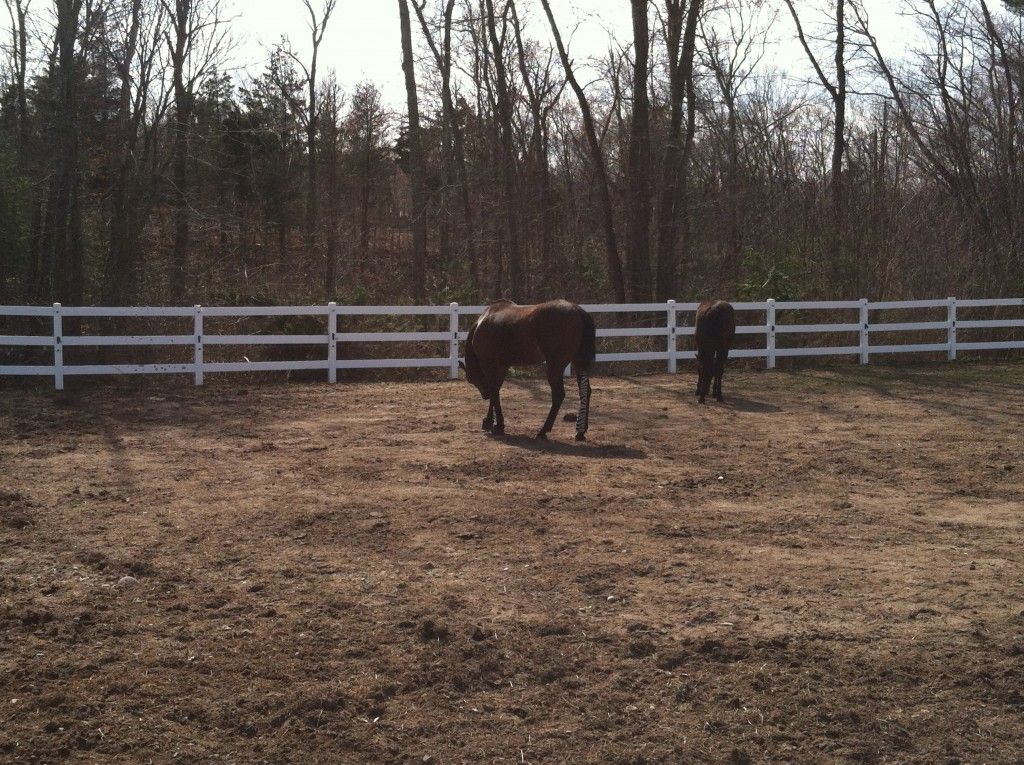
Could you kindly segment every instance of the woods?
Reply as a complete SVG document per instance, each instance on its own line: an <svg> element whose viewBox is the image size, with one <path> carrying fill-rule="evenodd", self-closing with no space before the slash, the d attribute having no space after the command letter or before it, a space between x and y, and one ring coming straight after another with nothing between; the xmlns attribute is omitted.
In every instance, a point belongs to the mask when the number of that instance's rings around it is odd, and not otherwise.
<svg viewBox="0 0 1024 765"><path fill-rule="evenodd" d="M579 300L647 301L711 296L797 298L1020 294L1024 289L1024 197L1021 104L1024 81L1024 8L1001 0L904 0L905 48L892 52L879 41L878 27L860 0L629 0L629 25L614 30L602 56L585 56L574 49L574 7L560 0L396 0L393 33L400 42L405 101L388 105L374 82L358 83L322 64L333 24L359 24L359 9L343 0L287 0L308 22L310 48L300 56L285 39L267 51L260 72L233 69L234 21L220 0L6 0L0 117L0 303L130 303L478 302L504 296L524 303L560 295ZM778 66L778 40L800 53L800 67Z"/></svg>

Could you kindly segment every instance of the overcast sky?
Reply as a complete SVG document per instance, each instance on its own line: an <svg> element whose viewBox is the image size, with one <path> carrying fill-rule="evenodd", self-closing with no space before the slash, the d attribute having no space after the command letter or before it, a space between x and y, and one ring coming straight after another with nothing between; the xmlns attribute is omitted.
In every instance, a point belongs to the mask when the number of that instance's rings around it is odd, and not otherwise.
<svg viewBox="0 0 1024 765"><path fill-rule="evenodd" d="M322 47L322 58L325 68L333 68L346 91L361 80L372 80L380 87L387 102L397 109L404 101L399 30L398 0L339 0ZM236 16L231 25L239 45L235 54L238 64L252 70L260 68L266 57L266 48L287 34L294 49L303 53L308 50L308 16L300 0L228 0ZM577 61L608 51L609 34L626 43L631 39L630 0L550 0L564 38L572 34L570 52ZM913 22L899 16L900 0L864 0L873 30L885 51L897 55L912 36ZM788 11L780 12L770 35L778 42L767 63L788 70L798 78L809 74ZM534 21L542 21L539 1L521 1ZM808 33L815 28L814 20L823 17L808 9ZM533 34L546 36L547 28L535 22L530 29ZM815 0L800 0L800 5L813 9L820 4ZM419 31L413 16L414 36ZM435 5L439 0L428 0L428 7Z"/></svg>

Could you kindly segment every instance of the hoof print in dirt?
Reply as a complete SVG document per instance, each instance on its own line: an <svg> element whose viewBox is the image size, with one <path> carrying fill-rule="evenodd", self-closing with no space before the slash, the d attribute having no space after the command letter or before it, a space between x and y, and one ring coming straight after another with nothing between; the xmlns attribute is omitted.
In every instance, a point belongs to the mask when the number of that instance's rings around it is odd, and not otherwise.
<svg viewBox="0 0 1024 765"><path fill-rule="evenodd" d="M19 492L0 492L0 527L16 530L21 530L34 525L35 521L30 511L35 505L29 499Z"/></svg>
<svg viewBox="0 0 1024 765"><path fill-rule="evenodd" d="M424 642L447 642L450 636L449 630L443 625L438 623L431 619L427 619L421 624L419 630L419 637Z"/></svg>
<svg viewBox="0 0 1024 765"><path fill-rule="evenodd" d="M659 653L656 664L658 668L664 671L672 671L682 666L690 660L690 656L685 650L678 649L670 649Z"/></svg>
<svg viewBox="0 0 1024 765"><path fill-rule="evenodd" d="M628 648L628 653L630 657L637 658L643 658L653 655L656 651L656 647L652 641L644 637L639 637L630 641Z"/></svg>

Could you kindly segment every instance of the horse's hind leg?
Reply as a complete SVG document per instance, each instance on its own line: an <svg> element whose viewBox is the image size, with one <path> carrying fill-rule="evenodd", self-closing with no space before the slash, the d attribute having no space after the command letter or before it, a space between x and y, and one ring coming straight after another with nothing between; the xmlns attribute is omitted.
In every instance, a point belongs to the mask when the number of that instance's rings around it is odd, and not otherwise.
<svg viewBox="0 0 1024 765"><path fill-rule="evenodd" d="M722 389L722 381L725 366L728 356L728 348L721 348L716 354L715 360L714 381L714 396L716 400L720 402L723 400Z"/></svg>
<svg viewBox="0 0 1024 765"><path fill-rule="evenodd" d="M696 394L700 404L706 403L706 397L711 381L711 367L713 363L713 357L709 359L709 352L703 349L699 349L697 362L698 370L698 381Z"/></svg>
<svg viewBox="0 0 1024 765"><path fill-rule="evenodd" d="M483 430L490 431L494 424L494 407L493 400L489 401L489 406L487 414L482 423Z"/></svg>
<svg viewBox="0 0 1024 765"><path fill-rule="evenodd" d="M576 374L579 392L580 401L579 410L576 423L576 441L584 441L588 429L589 419L589 409L592 389L590 383L588 374L576 369Z"/></svg>
<svg viewBox="0 0 1024 765"><path fill-rule="evenodd" d="M562 373L564 365L559 366L557 369L549 363L547 371L548 381L551 389L552 403L549 413L545 422L541 429L537 434L537 439L544 439L552 429L559 410L565 398L565 389Z"/></svg>
<svg viewBox="0 0 1024 765"><path fill-rule="evenodd" d="M495 422L490 432L495 435L500 435L504 433L504 418L500 400L500 389L494 393L490 399L495 418Z"/></svg>

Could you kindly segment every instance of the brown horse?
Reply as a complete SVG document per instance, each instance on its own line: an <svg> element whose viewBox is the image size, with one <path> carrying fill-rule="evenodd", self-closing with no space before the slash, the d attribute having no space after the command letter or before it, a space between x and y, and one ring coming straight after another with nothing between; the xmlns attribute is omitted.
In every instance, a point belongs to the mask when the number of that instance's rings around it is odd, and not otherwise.
<svg viewBox="0 0 1024 765"><path fill-rule="evenodd" d="M466 373L467 381L476 386L483 398L489 400L488 412L482 423L484 429L496 434L504 433L504 420L500 398L500 390L510 367L545 363L552 397L550 412L536 438L544 439L551 430L565 396L563 373L567 365L572 364L579 388L580 406L576 422L576 440L584 441L588 426L591 390L589 373L596 354L595 345L596 332L593 320L580 306L565 300L557 300L535 305L521 306L506 300L492 303L468 333L464 363L459 363Z"/></svg>
<svg viewBox="0 0 1024 765"><path fill-rule="evenodd" d="M696 312L695 333L697 353L698 380L696 393L700 403L704 405L709 388L714 380L713 394L717 401L722 401L722 377L735 332L735 314L733 306L723 300L701 302Z"/></svg>

